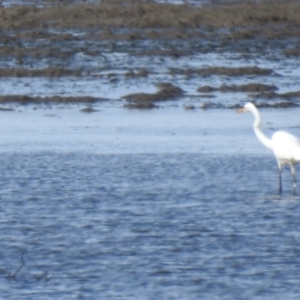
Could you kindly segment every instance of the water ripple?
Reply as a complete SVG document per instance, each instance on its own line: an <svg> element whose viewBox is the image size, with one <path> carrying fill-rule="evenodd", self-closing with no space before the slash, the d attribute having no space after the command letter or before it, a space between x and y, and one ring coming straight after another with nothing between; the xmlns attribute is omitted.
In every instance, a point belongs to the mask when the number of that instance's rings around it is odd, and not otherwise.
<svg viewBox="0 0 300 300"><path fill-rule="evenodd" d="M300 197L292 194L289 173L285 171L283 196L276 195L277 174L275 161L266 157L226 156L186 154L140 154L100 155L77 153L32 153L26 154L2 153L0 160L1 165L0 214L0 279L1 295L6 299L30 299L34 298L53 299L91 299L95 298L112 299L270 299L279 298L290 299L299 297L300 238L299 229Z"/></svg>

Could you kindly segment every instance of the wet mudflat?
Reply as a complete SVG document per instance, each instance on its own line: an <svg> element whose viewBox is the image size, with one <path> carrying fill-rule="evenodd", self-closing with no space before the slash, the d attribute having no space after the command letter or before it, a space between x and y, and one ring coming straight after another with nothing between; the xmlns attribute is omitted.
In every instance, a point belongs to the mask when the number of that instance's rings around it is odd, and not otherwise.
<svg viewBox="0 0 300 300"><path fill-rule="evenodd" d="M84 4L79 1L46 1L28 1L23 5L4 5L0 8L1 20L0 55L0 103L25 103L66 102L97 103L105 101L125 101L123 107L127 109L151 109L163 106L169 103L191 108L232 108L247 100L257 101L257 105L271 107L298 107L299 90L298 85L299 70L298 66L299 48L299 3L295 1L277 1L253 3L222 1L208 3L203 1L198 5L191 1L183 5L150 1L90 1Z"/></svg>
<svg viewBox="0 0 300 300"><path fill-rule="evenodd" d="M300 241L299 232L300 188L293 196L290 171L284 170L282 197L277 194L277 167L275 159L256 139L251 127L253 115L237 116L234 110L246 101L254 101L261 109L264 130L267 135L280 128L299 136L299 3L295 1L247 3L224 1L197 2L189 1L182 5L173 5L181 1L85 1L27 1L18 6L19 1L5 1L0 9L0 103L0 163L1 167L0 210L0 295L7 299L92 299L96 298L111 299L299 299L299 257Z"/></svg>

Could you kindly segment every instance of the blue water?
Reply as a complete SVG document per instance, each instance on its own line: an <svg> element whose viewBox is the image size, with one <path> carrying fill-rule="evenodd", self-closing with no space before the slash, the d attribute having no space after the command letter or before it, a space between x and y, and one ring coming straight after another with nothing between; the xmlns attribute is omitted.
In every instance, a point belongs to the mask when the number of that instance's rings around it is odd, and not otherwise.
<svg viewBox="0 0 300 300"><path fill-rule="evenodd" d="M282 196L277 195L277 176L276 163L271 156L260 157L241 155L153 154L101 155L78 153L30 153L24 154L2 153L0 159L1 172L0 201L0 290L2 299L224 299L300 299L300 196L293 195L289 171L285 171L283 183L284 191Z"/></svg>

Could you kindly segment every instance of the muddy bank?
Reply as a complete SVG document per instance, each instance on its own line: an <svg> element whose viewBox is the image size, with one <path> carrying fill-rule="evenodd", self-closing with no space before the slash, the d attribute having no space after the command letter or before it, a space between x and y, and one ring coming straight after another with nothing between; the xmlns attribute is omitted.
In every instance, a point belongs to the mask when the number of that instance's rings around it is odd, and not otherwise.
<svg viewBox="0 0 300 300"><path fill-rule="evenodd" d="M248 83L250 84L234 85L223 85L219 87L215 87L207 85L199 87L197 90L200 93L204 93L204 95L215 92L232 93L238 92L243 93L248 93L249 97L256 106L260 108L283 108L298 107L300 102L300 91L289 92L285 93L280 93L274 92L279 89L274 85L270 85L258 83ZM210 102L205 102L199 107L204 109L211 108L238 108L238 105L224 105L216 103Z"/></svg>
<svg viewBox="0 0 300 300"><path fill-rule="evenodd" d="M37 70L17 68L1 69L0 70L0 77L57 77L70 76L79 77L84 75L88 75L87 72L83 72L82 70L72 70L66 69L56 68L51 68Z"/></svg>
<svg viewBox="0 0 300 300"><path fill-rule="evenodd" d="M250 102L254 103L256 107L261 108L271 108L275 109L282 108L280 109L290 108L294 108L299 107L299 104L295 102L291 101L268 102L260 102L252 101ZM239 104L227 105L220 103L208 102L204 102L198 107L192 106L192 110L197 108L205 110L210 109L233 109L235 110L243 107L243 104Z"/></svg>
<svg viewBox="0 0 300 300"><path fill-rule="evenodd" d="M99 73L94 75L91 70L85 69L69 69L57 67L58 68L53 67L42 69L29 69L17 67L13 68L0 69L0 77L62 77L67 76L80 77L84 76L103 77L123 76L125 78L134 78L147 77L151 72L144 68L137 70L130 70L123 73L118 74L114 73L104 74ZM170 69L169 74L174 75L195 76L193 75L202 76L222 75L229 76L244 76L255 75L259 76L275 74L273 70L269 69L265 69L254 66L252 67L240 67L236 68L224 67L215 67L199 69Z"/></svg>
<svg viewBox="0 0 300 300"><path fill-rule="evenodd" d="M26 6L0 7L0 28L3 33L0 39L4 44L15 43L21 38L32 39L47 39L51 41L72 41L80 39L84 40L88 39L117 41L126 40L130 41L143 40L175 39L179 40L204 37L209 39L222 38L226 44L226 40L253 39L258 37L272 39L295 37L300 35L298 28L300 24L300 3L293 1L284 2L276 1L253 3L238 3L227 5L224 1L219 5L197 7L188 4L182 5L176 5L169 3L156 3L152 1L126 1L103 1L97 4L86 4L74 1L62 1L56 2L48 1L46 7ZM58 33L57 30L84 30L80 36L64 32ZM8 31L13 31L13 34L4 34ZM180 50L176 55L184 55ZM26 48L21 43L19 48Z"/></svg>
<svg viewBox="0 0 300 300"><path fill-rule="evenodd" d="M231 48L243 52L248 52L250 47L256 47L262 51L267 47L274 49L279 47L283 54L296 56L300 54L296 44L279 43L278 39L285 39L299 36L300 14L300 2L284 2L272 1L256 3L238 3L226 5L226 0L217 5L198 7L189 4L181 5L176 5L168 3L156 3L152 1L119 1L103 1L97 4L84 4L79 1L43 1L46 7L26 6L0 7L0 28L2 33L0 37L0 55L8 58L15 57L21 66L27 58L44 59L54 59L66 60L79 54L106 59L104 52L118 50L121 45L117 42L127 42L128 52L137 55L147 56L151 55L176 57L189 56L196 52L205 53L221 49ZM143 48L137 45L142 41L148 41L153 44ZM154 47L153 41L163 41L164 45L160 47ZM250 44L239 41L256 39ZM191 47L185 47L185 43L189 43ZM270 44L270 40L274 39L274 44Z"/></svg>
<svg viewBox="0 0 300 300"><path fill-rule="evenodd" d="M268 92L277 90L277 87L273 85L262 84L258 83L251 83L247 84L237 85L233 85L227 86L229 85L223 85L219 87L206 86L202 86L197 89L198 92L205 93L213 92L217 91L224 92L248 92L252 93L263 92Z"/></svg>
<svg viewBox="0 0 300 300"><path fill-rule="evenodd" d="M87 96L75 97L65 97L61 96L45 97L33 97L26 95L8 95L4 96L0 96L0 103L19 103L21 104L38 103L82 103L91 104L96 102L105 101L109 101L109 99L99 98Z"/></svg>
<svg viewBox="0 0 300 300"><path fill-rule="evenodd" d="M261 68L256 66L253 66L249 67L215 67L210 67L198 69L175 69L175 68L170 70L170 74L175 75L183 75L190 76L194 75L205 76L217 75L234 76L242 76L255 75L259 76L266 75L270 75L274 73L272 69Z"/></svg>
<svg viewBox="0 0 300 300"><path fill-rule="evenodd" d="M259 108L292 108L299 107L299 104L295 102L291 101L287 101L273 102L258 102L254 101L253 103Z"/></svg>
<svg viewBox="0 0 300 300"><path fill-rule="evenodd" d="M214 29L227 28L227 29L238 28L242 31L242 27L261 28L260 35L273 29L270 28L276 25L277 32L284 28L290 29L294 26L300 25L300 5L297 1L293 2L288 2L270 1L267 3L237 3L233 5L224 5L197 7L190 5L176 5L164 3L156 3L152 1L105 1L98 4L73 4L73 1L65 1L60 5L56 5L42 8L33 6L0 8L0 14L2 18L0 25L1 30L14 29L53 28L91 28L95 29L103 27L120 28L137 28L141 29L150 28L165 28L190 29L200 28L204 26ZM292 35L299 35L299 32L287 30Z"/></svg>
<svg viewBox="0 0 300 300"><path fill-rule="evenodd" d="M280 93L264 91L255 95L250 96L255 99L259 99L270 100L282 99L295 101L299 101L300 99L300 92L299 90L297 91L284 93Z"/></svg>
<svg viewBox="0 0 300 300"><path fill-rule="evenodd" d="M155 93L152 94L148 93L140 93L130 94L123 97L125 99L129 102L129 103L124 106L127 108L138 108L145 109L154 108L158 107L153 103L156 102L167 101L179 99L184 93L184 91L180 88L168 82L164 82L162 83L156 84L156 86L159 90Z"/></svg>

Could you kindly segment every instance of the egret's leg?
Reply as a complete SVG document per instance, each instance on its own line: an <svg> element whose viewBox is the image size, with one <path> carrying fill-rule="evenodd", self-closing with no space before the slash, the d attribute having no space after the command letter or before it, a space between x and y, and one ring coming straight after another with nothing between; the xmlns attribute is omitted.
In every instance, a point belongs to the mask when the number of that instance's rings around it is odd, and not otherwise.
<svg viewBox="0 0 300 300"><path fill-rule="evenodd" d="M291 170L293 178L293 187L295 193L296 188L296 184L295 171L295 167L293 164L291 167Z"/></svg>
<svg viewBox="0 0 300 300"><path fill-rule="evenodd" d="M281 166L279 163L279 169L278 167L279 173L279 194L283 193L282 192L282 187L281 172Z"/></svg>

